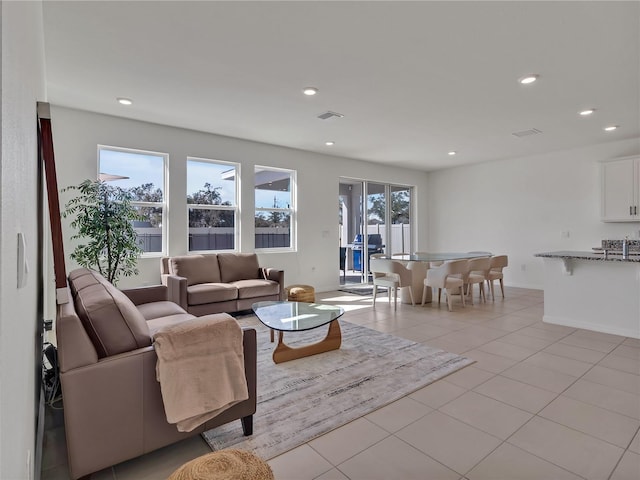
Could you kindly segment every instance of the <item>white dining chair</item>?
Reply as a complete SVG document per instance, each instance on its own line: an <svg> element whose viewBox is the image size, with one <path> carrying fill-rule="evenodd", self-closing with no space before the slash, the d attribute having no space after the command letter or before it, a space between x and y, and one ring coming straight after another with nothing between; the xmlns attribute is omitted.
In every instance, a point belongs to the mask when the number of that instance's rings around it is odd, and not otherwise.
<svg viewBox="0 0 640 480"><path fill-rule="evenodd" d="M372 258L370 262L370 269L373 275L373 309L375 306L378 285L388 288L389 303L393 292L394 300L394 310L397 310L397 304L398 290L402 288L409 287L410 297L412 305L415 305L412 289L412 272L404 266L401 262L388 259Z"/></svg>
<svg viewBox="0 0 640 480"><path fill-rule="evenodd" d="M490 271L491 259L490 257L479 257L479 258L468 259L468 267L469 273L467 277L467 293L470 299L471 305L473 305L473 285L478 283L479 289L480 299L486 303L486 298L484 284Z"/></svg>
<svg viewBox="0 0 640 480"><path fill-rule="evenodd" d="M460 260L448 261L437 267L428 269L424 282L422 298L422 305L424 305L428 288L438 288L438 303L440 306L442 289L444 289L449 311L452 311L452 302L451 297L455 294L460 294L462 306L465 307L465 301L463 288L465 283L463 277L468 271L468 260L464 259Z"/></svg>
<svg viewBox="0 0 640 480"><path fill-rule="evenodd" d="M488 272L487 281L489 284L492 297L492 300L495 300L494 289L494 281L499 280L502 296L504 299L504 295L503 268L508 266L508 255L500 255L491 257L490 271Z"/></svg>

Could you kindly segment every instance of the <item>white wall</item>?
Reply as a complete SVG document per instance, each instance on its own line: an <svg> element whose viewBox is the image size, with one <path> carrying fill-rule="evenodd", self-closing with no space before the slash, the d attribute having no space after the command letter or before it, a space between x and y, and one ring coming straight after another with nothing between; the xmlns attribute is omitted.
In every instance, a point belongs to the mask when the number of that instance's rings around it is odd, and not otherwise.
<svg viewBox="0 0 640 480"><path fill-rule="evenodd" d="M431 251L460 251L483 250L509 255L509 266L505 271L505 283L512 286L543 288L543 261L532 254L541 252L559 250L587 250L600 245L602 239L639 238L640 222L611 224L600 222L600 161L640 153L640 142L638 138L523 158L513 159L430 172L428 183L428 246ZM569 232L568 238L562 236L562 232Z"/></svg>
<svg viewBox="0 0 640 480"><path fill-rule="evenodd" d="M169 214L169 255L178 255L187 253L186 164L187 155L241 163L241 251L253 252L253 239L254 165L259 165L293 169L297 171L298 193L298 253L260 253L260 265L284 269L286 284L300 283L311 284L320 292L337 288L339 282L338 229L338 198L339 176L416 186L417 223L414 230L416 238L426 238L426 213L420 206L426 190L427 173L318 154L226 137L60 107L52 107L52 120L59 187L75 185L88 178L97 178L97 144L165 152L169 154L170 185L168 194L171 207ZM135 278L125 278L118 285L122 287L159 283L159 258L143 258L139 263L140 275ZM71 233L67 221L63 221L66 258L71 252L74 246L69 240ZM69 198L68 193L61 193L62 206ZM76 266L68 261L67 268L72 270Z"/></svg>
<svg viewBox="0 0 640 480"><path fill-rule="evenodd" d="M40 2L1 2L2 40L2 128L0 182L0 427L0 477L4 480L22 480L33 477L33 456L35 443L36 383L39 377L36 367L40 353L37 311L39 281L36 277L37 267L37 161L36 102L45 100L43 46L42 6ZM25 288L17 288L17 235L20 231L26 236L28 266L30 271Z"/></svg>

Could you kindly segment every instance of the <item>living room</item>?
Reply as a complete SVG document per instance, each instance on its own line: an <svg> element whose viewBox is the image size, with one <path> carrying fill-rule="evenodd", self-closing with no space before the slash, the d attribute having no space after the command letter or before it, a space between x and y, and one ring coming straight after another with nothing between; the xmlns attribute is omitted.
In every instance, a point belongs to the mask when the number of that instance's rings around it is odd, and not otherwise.
<svg viewBox="0 0 640 480"><path fill-rule="evenodd" d="M79 96L63 102L56 99L67 86L58 83L49 63L50 35L49 17L57 7L35 2L3 2L2 175L1 298L0 363L17 367L2 370L0 478L26 478L33 474L35 449L34 378L39 350L33 346L38 333L37 237L37 142L34 130L36 101L51 101L59 188L97 176L97 145L163 152L169 154L169 195L172 210L168 230L168 255L187 253L186 204L177 200L184 197L185 159L190 156L240 163L244 184L251 186L253 169L257 165L296 170L298 185L297 251L259 252L261 264L278 267L286 272L287 283L310 283L321 293L337 289L336 218L339 176L412 186L415 193L413 217L413 250L442 251L488 250L509 255L508 286L540 290L543 285L542 263L532 255L545 250L589 250L605 238L638 238L637 223L604 223L600 221L600 161L639 154L638 90L638 2L620 2L613 7L597 1L580 15L564 27L577 34L580 20L601 17L609 20L591 22L602 30L596 43L607 37L613 44L610 57L583 49L582 39L565 46L549 63L566 63L572 54L581 69L591 62L594 70L609 69L609 73L592 81L591 98L573 98L572 82L590 82L569 74L555 100L566 99L566 117L556 123L578 124L585 129L584 137L559 138L550 119L522 118L518 124L503 125L504 142L517 152L505 157L486 155L481 163L467 162L465 148L449 158L446 147L429 168L399 166L391 156L388 163L358 159L348 150L327 150L323 130L313 151L283 142L243 139L241 121L236 125L237 136L173 123L168 113L164 122L153 116L154 105L163 103L159 94L134 114L115 102L115 97L130 93L107 90L102 101L114 103L103 110ZM530 72L514 64L505 70L514 74L502 82L537 103L545 103L551 65L539 64L548 68L540 72L539 84L524 91L516 76ZM159 258L141 258L139 277L123 279L121 287L159 284ZM16 288L16 232L25 233L30 272L25 288ZM544 150L532 144L537 138L515 138L511 132L536 127L555 139L554 147ZM332 107L346 115L344 119L330 119L332 134L352 112L346 107L317 103L303 107L315 114ZM304 99L300 90L308 84L294 84L290 102L316 101L329 94L329 77L319 85L318 99ZM54 318L53 290L49 288L43 308L44 318ZM240 236L239 251L253 252L253 234ZM539 19L548 16L527 4L520 15ZM591 105L597 109L593 118L578 118L577 109ZM253 205L253 188L242 188L241 205ZM240 223L253 226L253 209L244 207ZM87 74L81 64L67 74L70 82ZM485 72L478 59L470 59L468 73ZM377 137L367 151L385 151L385 142ZM570 5L557 12L560 20L573 16ZM52 278L51 259L45 257L44 278ZM607 121L621 126L614 133L601 130ZM189 117L189 107L185 106L175 117ZM488 119L478 114L471 123L481 124ZM460 125L469 122L464 113L459 113ZM133 107L146 102L136 94ZM368 114L377 115L374 100ZM260 87L256 80L254 96L259 97ZM531 29L540 30L531 19ZM159 55L157 63L169 60ZM487 117L500 116L488 110ZM261 71L268 72L266 59ZM214 89L216 79L207 80ZM456 122L446 128L457 130ZM341 77L339 70L330 77ZM73 244L64 245L68 253Z"/></svg>

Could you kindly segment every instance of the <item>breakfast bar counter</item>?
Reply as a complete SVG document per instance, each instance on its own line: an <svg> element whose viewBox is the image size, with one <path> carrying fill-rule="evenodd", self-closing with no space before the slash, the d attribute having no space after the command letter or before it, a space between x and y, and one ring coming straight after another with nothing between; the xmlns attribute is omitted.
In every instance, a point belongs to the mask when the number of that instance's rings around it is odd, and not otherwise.
<svg viewBox="0 0 640 480"><path fill-rule="evenodd" d="M534 254L544 260L544 322L636 338L640 338L640 252L634 252L625 257L619 252L556 251Z"/></svg>

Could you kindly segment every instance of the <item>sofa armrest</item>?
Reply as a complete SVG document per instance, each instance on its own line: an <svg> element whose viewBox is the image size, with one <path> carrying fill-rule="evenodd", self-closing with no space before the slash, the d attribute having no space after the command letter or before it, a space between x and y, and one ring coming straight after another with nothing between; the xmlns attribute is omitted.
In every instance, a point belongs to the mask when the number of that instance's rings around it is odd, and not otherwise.
<svg viewBox="0 0 640 480"><path fill-rule="evenodd" d="M257 331L253 328L243 328L243 347L245 371L249 396L249 400L252 404L253 412L255 412L257 397Z"/></svg>
<svg viewBox="0 0 640 480"><path fill-rule="evenodd" d="M174 275L167 275L166 279L167 283L167 299L177 304L185 310L188 310L187 291L187 280L185 277L181 277Z"/></svg>
<svg viewBox="0 0 640 480"><path fill-rule="evenodd" d="M61 378L65 415L64 415L70 477L76 479L144 453L145 386L149 380L155 380L153 370L144 368L144 357L149 357L150 363L155 363L156 355L154 349L150 346L103 359L94 364L73 369L62 374ZM145 376L153 377L145 382Z"/></svg>
<svg viewBox="0 0 640 480"><path fill-rule="evenodd" d="M285 300L284 274L285 271L274 268L262 268L262 272L264 279L271 280L279 283L280 300Z"/></svg>
<svg viewBox="0 0 640 480"><path fill-rule="evenodd" d="M153 302L169 300L168 295L168 288L163 285L156 285L152 286L148 286L122 290L123 293L136 305Z"/></svg>

